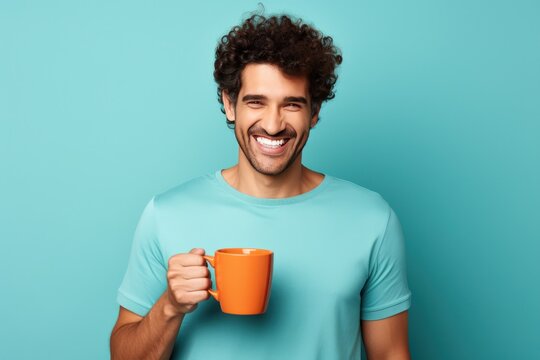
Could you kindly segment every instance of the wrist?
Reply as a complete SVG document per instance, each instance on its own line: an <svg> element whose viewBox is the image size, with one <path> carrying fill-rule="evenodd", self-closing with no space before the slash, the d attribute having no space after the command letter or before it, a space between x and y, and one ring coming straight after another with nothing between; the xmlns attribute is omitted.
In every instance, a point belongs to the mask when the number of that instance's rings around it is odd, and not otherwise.
<svg viewBox="0 0 540 360"><path fill-rule="evenodd" d="M168 292L168 288L164 295L162 311L163 314L167 320L172 320L176 318L182 318L185 314L179 311L179 309L175 305L171 299L169 291Z"/></svg>

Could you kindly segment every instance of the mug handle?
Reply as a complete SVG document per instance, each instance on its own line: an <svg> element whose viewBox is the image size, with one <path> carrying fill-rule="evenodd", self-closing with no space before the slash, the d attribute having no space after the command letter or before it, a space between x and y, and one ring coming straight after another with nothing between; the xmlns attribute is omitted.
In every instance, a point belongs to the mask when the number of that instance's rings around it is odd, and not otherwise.
<svg viewBox="0 0 540 360"><path fill-rule="evenodd" d="M215 270L215 265L214 256L204 255L203 257ZM217 290L209 289L208 288L208 292L215 298L215 300L219 302L218 290L217 292Z"/></svg>

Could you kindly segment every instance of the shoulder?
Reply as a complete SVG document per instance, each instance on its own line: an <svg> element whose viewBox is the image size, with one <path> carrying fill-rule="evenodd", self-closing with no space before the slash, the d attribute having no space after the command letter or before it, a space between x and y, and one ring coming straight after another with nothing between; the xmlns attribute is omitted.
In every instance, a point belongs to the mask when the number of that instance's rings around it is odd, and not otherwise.
<svg viewBox="0 0 540 360"><path fill-rule="evenodd" d="M213 174L206 174L204 175L198 176L185 181L154 196L154 206L161 209L173 206L177 206L180 204L192 204L195 202L200 202L209 197L215 188L215 184L213 182Z"/></svg>
<svg viewBox="0 0 540 360"><path fill-rule="evenodd" d="M370 208L374 210L378 209L384 212L389 211L389 205L381 194L351 181L336 177L328 174L329 178L329 191L336 199Z"/></svg>
<svg viewBox="0 0 540 360"><path fill-rule="evenodd" d="M392 209L389 204L382 195L375 191L348 180L330 176L329 179L326 203L330 205L332 211L353 221L358 225L364 227L368 227L378 232L384 232L388 221L392 213Z"/></svg>

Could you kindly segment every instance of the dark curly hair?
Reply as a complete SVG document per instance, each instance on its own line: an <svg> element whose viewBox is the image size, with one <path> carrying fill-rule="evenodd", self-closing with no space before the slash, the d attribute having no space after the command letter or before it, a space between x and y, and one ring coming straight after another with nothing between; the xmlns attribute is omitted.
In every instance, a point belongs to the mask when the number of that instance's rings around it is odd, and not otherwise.
<svg viewBox="0 0 540 360"><path fill-rule="evenodd" d="M311 111L313 115L318 110L323 102L334 98L335 94L333 88L337 80L336 67L343 62L340 49L333 45L333 40L330 36L326 36L311 26L306 24L300 19L294 19L287 15L272 16L267 18L259 14L255 14L245 20L239 25L232 28L229 33L221 38L215 51L214 78L218 85L218 100L221 104L221 111L225 113L221 96L223 89L235 105L241 86L241 72L248 63L264 63L276 65L286 74L296 76L306 76L309 84L309 92L312 104ZM227 124L230 128L234 128L234 122L227 119Z"/></svg>

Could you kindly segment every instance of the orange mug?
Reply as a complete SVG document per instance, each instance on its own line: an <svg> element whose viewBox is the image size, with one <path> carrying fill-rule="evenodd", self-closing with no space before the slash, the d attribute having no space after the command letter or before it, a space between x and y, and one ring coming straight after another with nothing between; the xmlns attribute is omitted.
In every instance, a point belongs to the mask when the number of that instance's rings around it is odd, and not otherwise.
<svg viewBox="0 0 540 360"><path fill-rule="evenodd" d="M273 264L273 252L269 250L248 248L228 248L215 251L215 256L203 256L215 270L216 284L216 290L208 289L209 293L220 303L221 310L225 313L239 315L252 315L265 313L270 295Z"/></svg>

